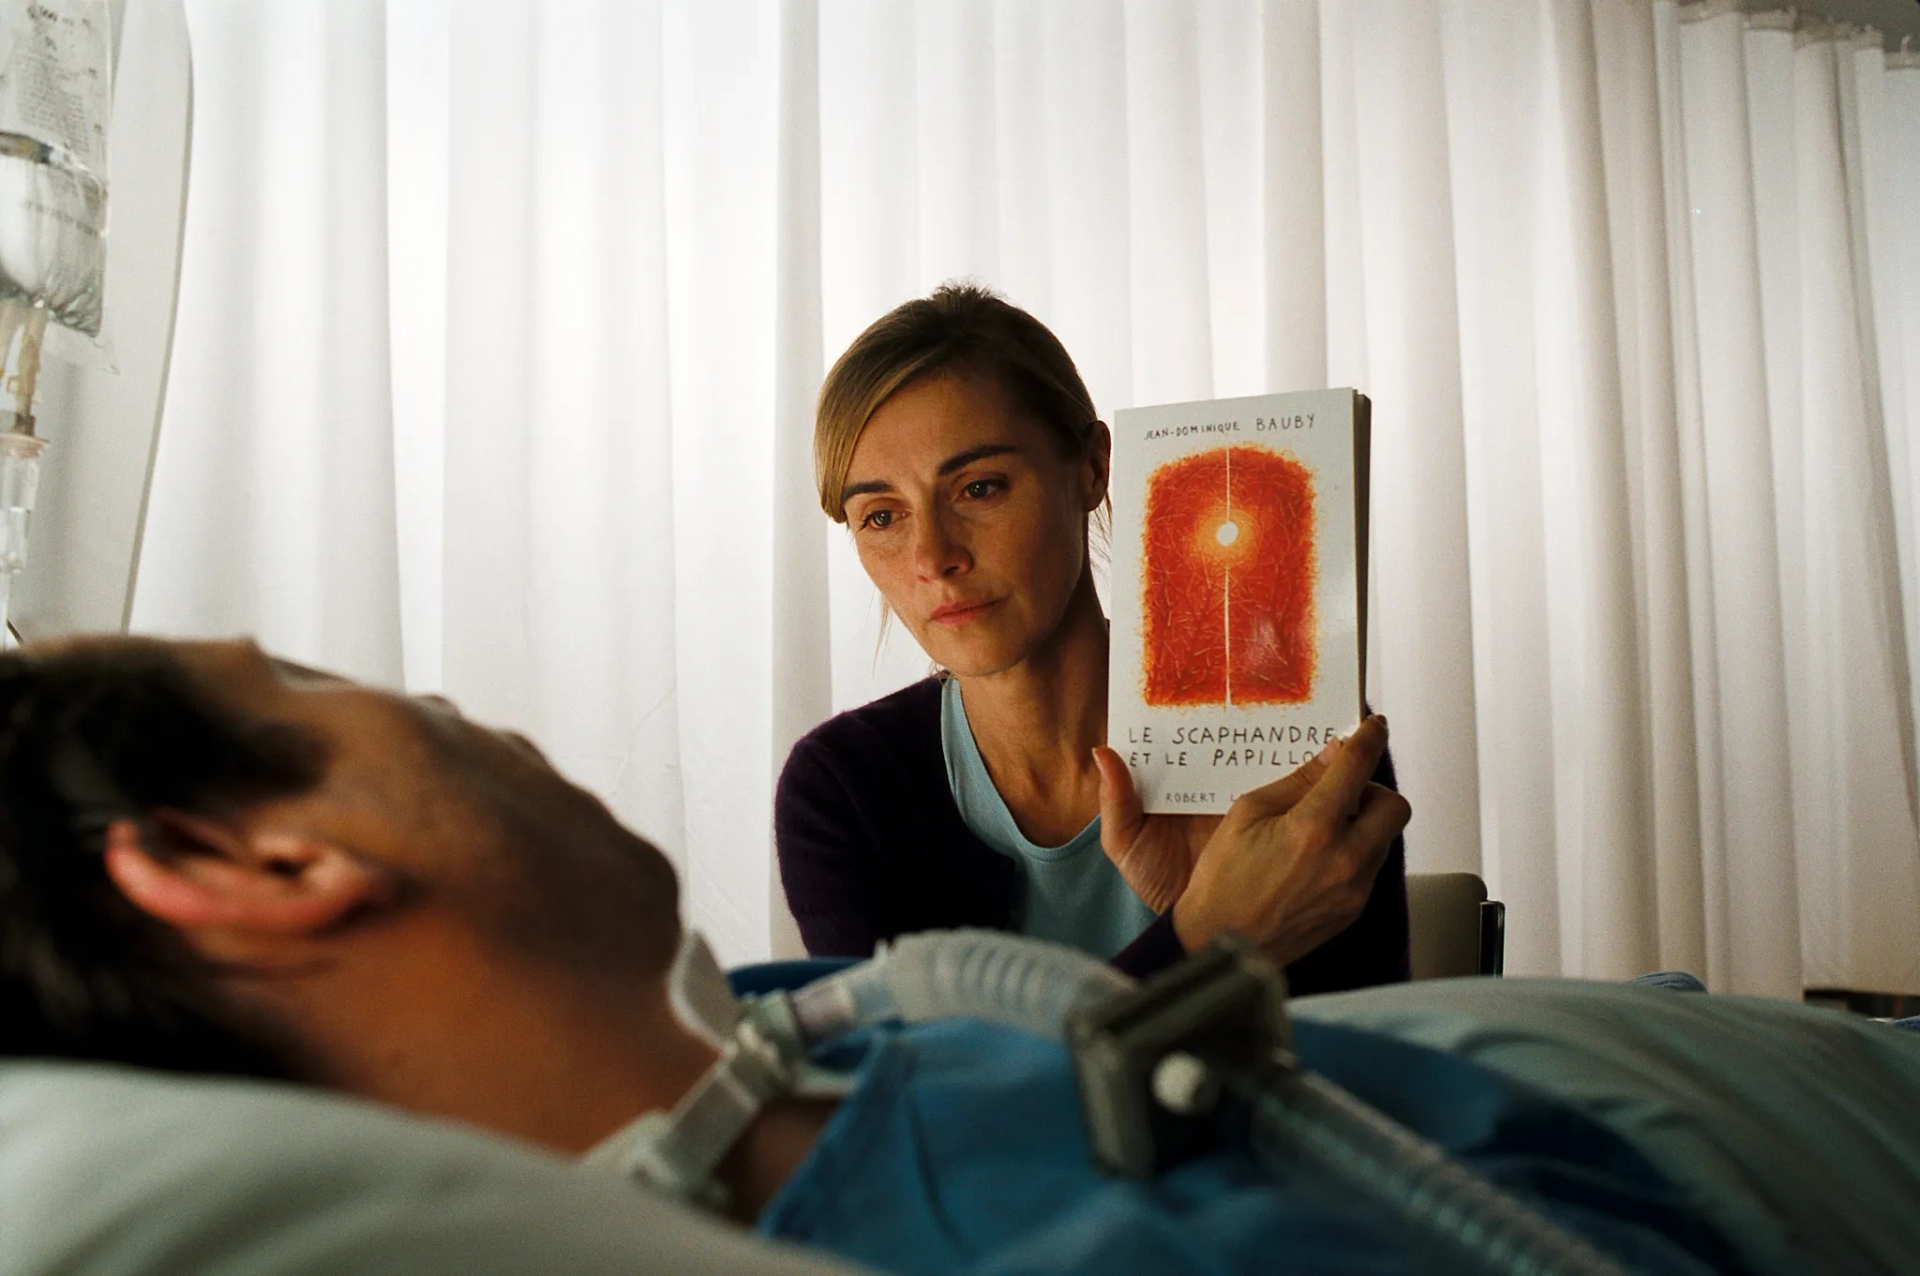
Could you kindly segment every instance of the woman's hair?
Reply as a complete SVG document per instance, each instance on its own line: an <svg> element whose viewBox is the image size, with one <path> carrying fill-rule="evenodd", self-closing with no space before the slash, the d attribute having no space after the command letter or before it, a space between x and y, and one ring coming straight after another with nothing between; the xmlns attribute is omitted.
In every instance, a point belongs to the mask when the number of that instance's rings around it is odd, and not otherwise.
<svg viewBox="0 0 1920 1276"><path fill-rule="evenodd" d="M815 475L822 509L836 522L846 521L842 494L858 439L872 416L888 398L914 381L944 373L964 373L994 386L1007 396L1009 406L1046 428L1066 457L1083 457L1090 446L1097 415L1090 395L1068 352L1044 324L990 290L970 283L947 283L927 297L902 304L870 325L835 362L820 391L814 438Z"/></svg>
<svg viewBox="0 0 1920 1276"><path fill-rule="evenodd" d="M292 1053L266 1025L251 1021L219 994L214 973L171 928L132 905L109 878L102 857L107 824L165 808L205 814L310 789L323 773L325 752L319 740L282 725L247 722L214 701L166 651L113 647L40 656L16 652L0 656L0 1057L56 1057L107 1061L169 1070L287 1078L296 1074Z"/></svg>

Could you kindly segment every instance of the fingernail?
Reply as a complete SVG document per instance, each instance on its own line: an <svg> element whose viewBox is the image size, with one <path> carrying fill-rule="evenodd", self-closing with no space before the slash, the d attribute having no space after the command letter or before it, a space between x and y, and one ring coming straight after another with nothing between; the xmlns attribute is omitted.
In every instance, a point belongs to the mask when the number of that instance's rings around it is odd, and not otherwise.
<svg viewBox="0 0 1920 1276"><path fill-rule="evenodd" d="M1388 726L1386 715L1375 713L1373 717L1382 731L1386 730Z"/></svg>

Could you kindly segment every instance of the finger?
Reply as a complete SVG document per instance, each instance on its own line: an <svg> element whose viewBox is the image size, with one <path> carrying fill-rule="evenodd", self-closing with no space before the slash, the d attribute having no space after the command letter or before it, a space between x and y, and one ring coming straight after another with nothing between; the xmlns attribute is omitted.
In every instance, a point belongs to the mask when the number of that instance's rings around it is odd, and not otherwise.
<svg viewBox="0 0 1920 1276"><path fill-rule="evenodd" d="M1299 803L1322 778L1339 746L1336 741L1329 741L1320 752L1289 774L1242 795L1239 801L1253 807L1262 816L1282 815Z"/></svg>
<svg viewBox="0 0 1920 1276"><path fill-rule="evenodd" d="M1129 770L1120 755L1110 748L1099 746L1092 751L1100 776L1100 810L1103 844L1111 855L1115 850L1123 851L1130 846L1144 822L1143 810Z"/></svg>
<svg viewBox="0 0 1920 1276"><path fill-rule="evenodd" d="M1346 819L1356 811L1361 792L1370 782L1387 747L1387 723L1382 715L1371 715L1331 753L1325 773L1301 802L1315 812L1334 818Z"/></svg>
<svg viewBox="0 0 1920 1276"><path fill-rule="evenodd" d="M1406 825L1411 808L1399 793L1378 785L1368 785L1354 822L1343 830L1328 852L1344 866L1344 875L1332 898L1343 902L1330 916L1332 927L1316 937L1313 947L1336 934L1364 913L1372 898L1378 877L1390 855L1396 835Z"/></svg>
<svg viewBox="0 0 1920 1276"><path fill-rule="evenodd" d="M1370 861L1367 872L1369 880L1375 875L1390 853L1393 840L1403 832L1411 818L1412 808L1404 796L1393 790L1377 784L1369 784L1362 793L1359 808L1353 820L1344 833L1342 840L1353 846L1364 848Z"/></svg>

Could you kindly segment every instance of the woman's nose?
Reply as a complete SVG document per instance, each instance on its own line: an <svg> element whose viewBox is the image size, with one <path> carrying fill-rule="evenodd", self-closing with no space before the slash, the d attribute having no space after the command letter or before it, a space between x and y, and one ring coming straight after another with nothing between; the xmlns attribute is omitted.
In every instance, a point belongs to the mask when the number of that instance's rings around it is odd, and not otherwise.
<svg viewBox="0 0 1920 1276"><path fill-rule="evenodd" d="M919 519L914 543L915 568L918 575L929 580L946 578L969 571L972 563L971 555L946 516L941 513Z"/></svg>

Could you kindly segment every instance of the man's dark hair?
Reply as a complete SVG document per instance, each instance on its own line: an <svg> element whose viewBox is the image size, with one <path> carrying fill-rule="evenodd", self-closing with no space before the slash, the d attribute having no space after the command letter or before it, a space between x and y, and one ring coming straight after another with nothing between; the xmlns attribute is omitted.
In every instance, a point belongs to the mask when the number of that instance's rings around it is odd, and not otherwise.
<svg viewBox="0 0 1920 1276"><path fill-rule="evenodd" d="M107 824L116 818L142 821L161 808L209 815L312 788L324 770L325 749L316 738L282 724L250 722L217 701L164 647L102 644L37 655L29 651L0 655L0 1055L108 1061L169 1070L274 1077L294 1076L292 1052L220 997L212 970L173 929L134 906L107 876L101 851Z"/></svg>

